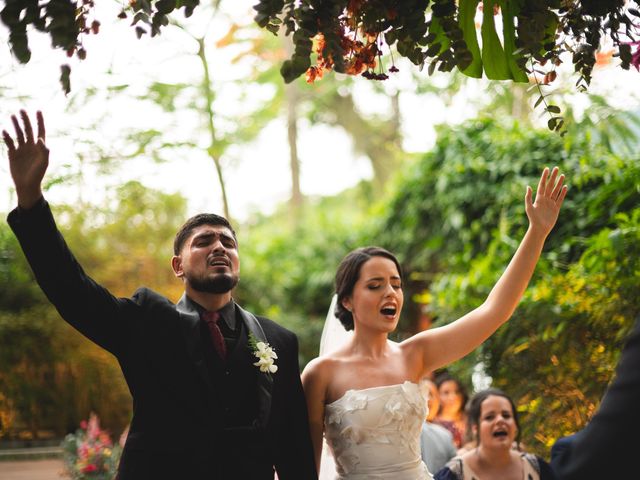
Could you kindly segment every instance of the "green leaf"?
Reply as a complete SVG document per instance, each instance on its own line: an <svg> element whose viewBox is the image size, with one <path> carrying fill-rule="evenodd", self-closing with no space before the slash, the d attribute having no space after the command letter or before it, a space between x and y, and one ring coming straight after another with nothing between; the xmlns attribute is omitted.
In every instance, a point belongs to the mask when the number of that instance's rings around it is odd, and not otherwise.
<svg viewBox="0 0 640 480"><path fill-rule="evenodd" d="M522 49L516 49L515 40L515 21L519 8L515 1L505 0L499 0L498 3L500 6L502 14L504 48L504 52L507 63L513 79L517 82L528 83L529 80L527 74L520 65L518 61L522 59Z"/></svg>
<svg viewBox="0 0 640 480"><path fill-rule="evenodd" d="M429 43L430 48L434 45L439 45L440 47L436 55L437 55L448 49L450 44L450 41L443 29L440 20L436 17L432 17L429 28L429 33L426 37L430 40Z"/></svg>
<svg viewBox="0 0 640 480"><path fill-rule="evenodd" d="M254 16L254 20L259 26L264 28L268 25L270 16L269 15L265 13L259 12Z"/></svg>
<svg viewBox="0 0 640 480"><path fill-rule="evenodd" d="M423 54L427 57L433 57L437 55L442 51L442 47L440 43L432 43Z"/></svg>
<svg viewBox="0 0 640 480"><path fill-rule="evenodd" d="M60 82L65 93L67 96L71 90L70 80L70 76L71 68L66 64L61 66Z"/></svg>
<svg viewBox="0 0 640 480"><path fill-rule="evenodd" d="M460 0L459 7L459 12L458 19L459 25L463 33L463 37L469 51L473 58L472 62L467 68L462 71L465 75L475 78L481 78L483 69L480 50L476 33L475 20L475 16L478 4L478 0Z"/></svg>
<svg viewBox="0 0 640 480"><path fill-rule="evenodd" d="M156 9L159 13L163 14L167 14L173 11L176 7L176 1L174 0L158 0L155 4Z"/></svg>
<svg viewBox="0 0 640 480"><path fill-rule="evenodd" d="M495 0L484 0L483 5L483 20L481 28L482 40L482 58L483 68L487 78L494 80L507 80L512 79L511 71L507 62L507 58L495 28L494 11Z"/></svg>
<svg viewBox="0 0 640 480"><path fill-rule="evenodd" d="M294 73L292 62L291 60L285 60L280 68L280 72L282 76L286 83L290 83L294 80L299 76L297 73Z"/></svg>

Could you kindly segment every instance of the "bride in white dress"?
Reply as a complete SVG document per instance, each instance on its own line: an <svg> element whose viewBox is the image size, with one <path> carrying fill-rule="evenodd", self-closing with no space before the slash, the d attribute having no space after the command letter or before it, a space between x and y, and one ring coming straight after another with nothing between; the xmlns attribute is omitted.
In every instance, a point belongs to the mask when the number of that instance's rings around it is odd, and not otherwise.
<svg viewBox="0 0 640 480"><path fill-rule="evenodd" d="M419 437L426 414L426 402L419 382L433 371L466 355L478 346L512 315L523 294L532 275L546 238L555 223L567 190L556 167L551 173L545 168L541 176L534 201L531 188L527 187L525 197L525 210L529 220L529 227L511 261L483 304L454 322L442 327L421 332L400 343L391 342L386 336L396 328L403 303L402 274L399 262L390 252L377 247L360 248L348 254L339 266L336 276L337 301L335 314L346 330L353 330L353 334L339 347L311 361L303 371L302 379L307 401L312 439L321 478L345 480L425 480L433 478L421 460ZM335 467L324 461L322 466L323 435L331 452Z"/></svg>

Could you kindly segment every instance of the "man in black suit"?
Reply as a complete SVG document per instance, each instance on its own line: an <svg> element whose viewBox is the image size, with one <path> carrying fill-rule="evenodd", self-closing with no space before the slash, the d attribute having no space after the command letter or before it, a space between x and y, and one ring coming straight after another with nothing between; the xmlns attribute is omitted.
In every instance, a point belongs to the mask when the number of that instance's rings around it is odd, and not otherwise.
<svg viewBox="0 0 640 480"><path fill-rule="evenodd" d="M15 141L6 130L2 135L8 148L11 175L16 187L18 206L8 218L41 288L65 320L94 342L112 353L118 360L133 398L133 417L119 467L119 480L196 479L273 479L275 469L280 480L317 479L308 427L306 406L299 375L297 339L294 334L265 318L254 316L232 301L231 291L238 281L239 259L235 233L225 218L210 213L191 218L176 235L172 266L177 277L184 281L185 293L177 305L147 288L138 289L131 298L117 298L85 274L64 242L41 191L41 183L48 165L48 150L45 144L45 127L42 114L38 112L36 138L27 113L21 110L22 124L14 115Z"/></svg>
<svg viewBox="0 0 640 480"><path fill-rule="evenodd" d="M572 436L559 439L558 444L553 446L551 464L559 480L612 479L637 478L640 430L640 318L638 318L621 354L614 380L608 388L596 413L586 427Z"/></svg>

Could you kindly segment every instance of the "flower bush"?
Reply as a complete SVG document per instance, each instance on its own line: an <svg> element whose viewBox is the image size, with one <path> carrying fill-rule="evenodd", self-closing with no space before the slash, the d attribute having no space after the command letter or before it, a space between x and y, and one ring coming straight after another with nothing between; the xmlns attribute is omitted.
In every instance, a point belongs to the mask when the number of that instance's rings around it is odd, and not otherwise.
<svg viewBox="0 0 640 480"><path fill-rule="evenodd" d="M101 429L97 415L92 413L88 421L82 421L75 433L67 435L62 443L64 463L68 474L73 480L110 480L115 477L121 453L121 446L112 442L107 432Z"/></svg>

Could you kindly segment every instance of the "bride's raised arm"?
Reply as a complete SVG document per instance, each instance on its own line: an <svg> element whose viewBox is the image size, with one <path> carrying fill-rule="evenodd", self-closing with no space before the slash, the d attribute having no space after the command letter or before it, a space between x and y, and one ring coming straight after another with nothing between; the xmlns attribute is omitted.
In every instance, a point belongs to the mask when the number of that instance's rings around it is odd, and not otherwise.
<svg viewBox="0 0 640 480"><path fill-rule="evenodd" d="M483 304L457 320L445 326L421 332L405 342L405 347L417 354L412 357L423 360L423 372L427 373L461 358L476 348L510 318L518 304L530 280L542 250L546 238L554 226L567 191L567 186L563 186L564 176L559 174L556 166L550 174L548 167L543 170L533 202L531 186L526 188L525 208L529 223L529 227L512 259Z"/></svg>

